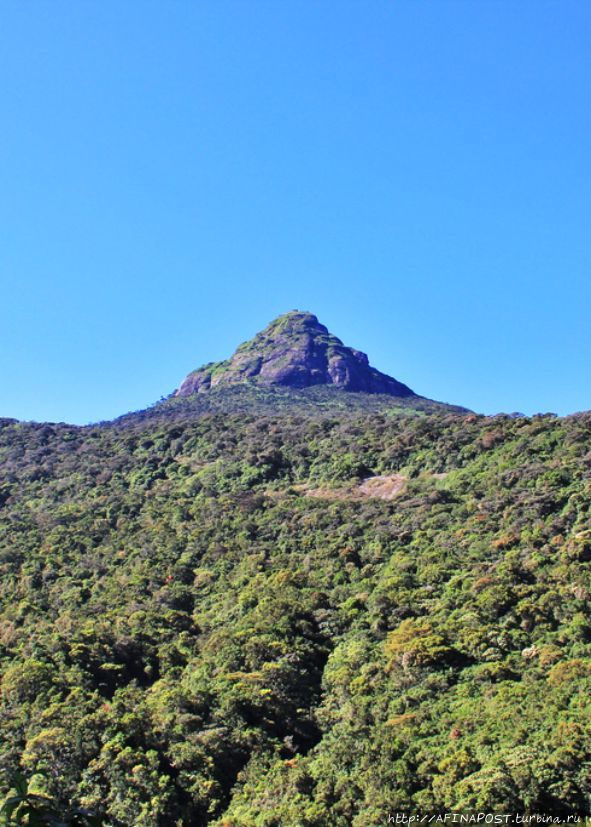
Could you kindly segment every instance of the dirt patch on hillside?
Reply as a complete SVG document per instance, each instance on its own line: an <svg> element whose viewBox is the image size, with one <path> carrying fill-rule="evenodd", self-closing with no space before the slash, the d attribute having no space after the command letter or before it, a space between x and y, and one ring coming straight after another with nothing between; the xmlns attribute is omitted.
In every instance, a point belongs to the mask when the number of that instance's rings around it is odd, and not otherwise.
<svg viewBox="0 0 591 827"><path fill-rule="evenodd" d="M344 486L337 488L320 487L316 488L310 488L305 485L295 486L304 496L322 499L335 500L362 500L368 498L376 498L384 500L393 500L403 488L406 481L405 477L399 474L392 474L372 477L366 479L355 485Z"/></svg>
<svg viewBox="0 0 591 827"><path fill-rule="evenodd" d="M398 474L371 477L365 480L359 485L358 489L359 493L368 497L376 497L385 500L391 500L401 491L405 483L405 476Z"/></svg>

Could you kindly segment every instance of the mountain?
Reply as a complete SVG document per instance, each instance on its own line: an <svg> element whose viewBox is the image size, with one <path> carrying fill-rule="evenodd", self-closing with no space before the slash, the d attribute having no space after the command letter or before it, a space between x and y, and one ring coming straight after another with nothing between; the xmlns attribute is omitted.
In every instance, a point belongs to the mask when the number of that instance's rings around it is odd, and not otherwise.
<svg viewBox="0 0 591 827"><path fill-rule="evenodd" d="M92 426L0 421L0 794L23 773L54 800L57 823L138 827L379 827L397 813L442 820L445 813L463 813L475 823L487 813L537 815L562 821L591 814L591 414L486 417L414 396L350 390L332 383L301 387L261 382L265 340L275 353L281 330L256 341L262 370L242 382L230 359L220 371L229 379L192 394L172 396L148 410ZM311 319L288 316L289 377L323 369L335 357L360 362ZM71 804L96 812L101 822L66 816ZM320 353L313 369L293 353Z"/></svg>
<svg viewBox="0 0 591 827"><path fill-rule="evenodd" d="M217 387L225 387L248 382L266 386L282 386L299 389L322 385L334 386L350 391L406 397L417 396L409 387L370 366L366 355L360 351L347 347L310 313L294 310L277 318L251 340L239 346L233 356L225 361L208 364L188 375L176 392L176 396L188 396Z"/></svg>

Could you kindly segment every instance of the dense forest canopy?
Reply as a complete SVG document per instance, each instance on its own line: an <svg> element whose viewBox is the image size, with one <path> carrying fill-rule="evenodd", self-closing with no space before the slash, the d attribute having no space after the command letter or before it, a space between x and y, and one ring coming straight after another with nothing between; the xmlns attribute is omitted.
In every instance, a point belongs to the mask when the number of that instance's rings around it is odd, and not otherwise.
<svg viewBox="0 0 591 827"><path fill-rule="evenodd" d="M149 412L90 427L2 421L0 429L0 755L7 793L17 772L45 774L39 784L57 803L88 808L110 824L167 827L171 825L354 827L383 824L390 812L496 811L578 815L591 813L591 520L591 415L489 418L435 407L359 395L349 408L341 395L282 395L282 405L262 394L240 407L233 389L197 411L187 399L168 400ZM388 499L361 484L375 475L396 482Z"/></svg>

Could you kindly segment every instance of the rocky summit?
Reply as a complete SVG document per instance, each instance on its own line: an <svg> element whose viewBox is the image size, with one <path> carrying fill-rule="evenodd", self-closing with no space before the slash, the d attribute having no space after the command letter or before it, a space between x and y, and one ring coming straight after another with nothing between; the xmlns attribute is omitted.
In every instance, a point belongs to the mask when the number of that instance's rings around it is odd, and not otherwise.
<svg viewBox="0 0 591 827"><path fill-rule="evenodd" d="M187 396L208 391L212 388L248 383L270 386L284 386L298 389L322 385L332 385L348 391L404 397L415 396L414 392L406 385L370 366L367 354L344 345L341 340L329 332L312 313L294 310L278 317L252 339L239 346L231 359L205 365L187 376L176 392L176 396Z"/></svg>

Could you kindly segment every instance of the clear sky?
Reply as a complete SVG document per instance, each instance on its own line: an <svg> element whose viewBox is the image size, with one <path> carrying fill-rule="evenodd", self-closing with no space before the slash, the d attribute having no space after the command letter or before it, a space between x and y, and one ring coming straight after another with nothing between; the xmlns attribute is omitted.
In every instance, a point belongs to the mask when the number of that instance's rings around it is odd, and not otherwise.
<svg viewBox="0 0 591 827"><path fill-rule="evenodd" d="M371 363L425 395L482 411L569 412L591 408L591 57L591 4L586 0L354 0L86 0L6 0L0 13L0 416L86 423L144 407L173 390L191 368L225 357L278 314L295 308L313 311L345 343L368 352Z"/></svg>

